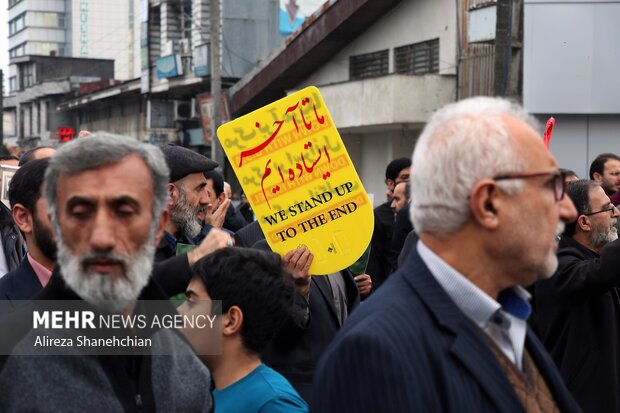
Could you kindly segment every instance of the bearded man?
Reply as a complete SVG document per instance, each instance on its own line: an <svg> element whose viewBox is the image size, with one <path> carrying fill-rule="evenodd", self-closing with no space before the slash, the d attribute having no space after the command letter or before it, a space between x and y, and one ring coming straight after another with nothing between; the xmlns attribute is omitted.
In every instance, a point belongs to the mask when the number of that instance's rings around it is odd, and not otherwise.
<svg viewBox="0 0 620 413"><path fill-rule="evenodd" d="M4 276L0 281L0 299L8 302L10 307L13 308L13 301L28 300L46 286L51 276L56 259L56 245L52 235L52 230L45 199L42 193L44 174L50 159L32 159L17 170L10 182L8 194L14 222L19 229L27 245L28 252L17 268Z"/></svg>
<svg viewBox="0 0 620 413"><path fill-rule="evenodd" d="M34 307L44 300L56 302L59 307L68 300L82 303L96 313L131 316L146 308L142 300L164 300L166 314L176 314L167 297L151 276L155 248L163 233L168 217L167 205L169 172L161 151L154 146L141 143L131 138L97 132L84 140L76 140L62 146L51 160L45 174L44 193L50 212L52 226L57 243L57 264L48 284L35 298ZM147 331L154 342L172 345L175 351L171 356L152 356L130 353L114 356L77 352L60 356L48 349L42 356L12 355L3 361L0 376L0 412L37 411L95 412L112 411L209 411L212 404L208 390L210 383L209 372L194 355L189 345L176 331L159 328ZM17 343L12 354L19 354L41 332L33 324L33 308L22 307L4 321L16 324L20 317L30 321L26 332L6 325L0 326L4 340L9 336Z"/></svg>
<svg viewBox="0 0 620 413"><path fill-rule="evenodd" d="M201 232L210 202L208 191L208 184L204 173L214 169L218 164L210 159L187 148L170 144L161 147L170 171L170 177L168 185L169 198L167 206L170 214L170 219L164 229L164 235L157 248L155 260L159 262L182 254L191 249L179 270L183 274L187 273L187 280L185 287L189 281L189 266L193 265L198 259L218 248L232 243L232 239L229 234L219 229L212 230L194 249L194 240ZM221 209L220 214L224 216L228 203L217 206L217 210ZM188 244L193 247L187 248Z"/></svg>
<svg viewBox="0 0 620 413"><path fill-rule="evenodd" d="M620 211L611 203L599 181L580 180L569 183L567 193L575 205L578 212L578 219L567 226L559 244L558 255L559 265L556 274L550 279L539 281L535 286L536 313L541 338L558 366L567 386L584 412L620 412L620 333L618 328L620 321L620 248L616 226Z"/></svg>

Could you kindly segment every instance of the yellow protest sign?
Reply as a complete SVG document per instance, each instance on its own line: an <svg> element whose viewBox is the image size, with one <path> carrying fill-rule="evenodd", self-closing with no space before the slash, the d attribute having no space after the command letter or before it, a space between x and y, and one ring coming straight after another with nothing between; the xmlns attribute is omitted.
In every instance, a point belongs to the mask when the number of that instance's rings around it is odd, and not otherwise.
<svg viewBox="0 0 620 413"><path fill-rule="evenodd" d="M374 225L372 206L318 89L314 87L309 87L219 127L217 135L251 205L272 250L282 255L302 245L308 247L315 256L309 271L313 274L328 274L347 268L362 255L370 242Z"/></svg>

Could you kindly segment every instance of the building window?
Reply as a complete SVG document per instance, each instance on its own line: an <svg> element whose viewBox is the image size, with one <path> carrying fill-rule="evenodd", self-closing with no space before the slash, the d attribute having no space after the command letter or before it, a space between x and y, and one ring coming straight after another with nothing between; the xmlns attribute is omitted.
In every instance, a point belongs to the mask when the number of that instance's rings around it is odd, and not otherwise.
<svg viewBox="0 0 620 413"><path fill-rule="evenodd" d="M64 14L59 13L45 12L31 12L31 23L33 26L55 28L64 28L65 24L65 18Z"/></svg>
<svg viewBox="0 0 620 413"><path fill-rule="evenodd" d="M60 56L64 55L64 45L59 43L51 42L30 42L31 48L31 54L38 55L51 55L53 51L55 56Z"/></svg>
<svg viewBox="0 0 620 413"><path fill-rule="evenodd" d="M16 91L16 85L17 87L16 80L16 76L13 76L9 78L9 93L12 93Z"/></svg>
<svg viewBox="0 0 620 413"><path fill-rule="evenodd" d="M9 0L9 7L8 7L9 9L13 7L22 1L23 0Z"/></svg>
<svg viewBox="0 0 620 413"><path fill-rule="evenodd" d="M23 89L34 85L34 63L29 63L27 64L21 65L21 88L23 91Z"/></svg>
<svg viewBox="0 0 620 413"><path fill-rule="evenodd" d="M23 13L18 16L10 21L9 22L9 36L11 36L24 29L25 25L25 13Z"/></svg>
<svg viewBox="0 0 620 413"><path fill-rule="evenodd" d="M395 71L396 73L417 75L433 73L439 73L439 39L427 41L399 47L394 49Z"/></svg>
<svg viewBox="0 0 620 413"><path fill-rule="evenodd" d="M9 58L13 58L25 55L25 48L26 44L25 42L9 50Z"/></svg>
<svg viewBox="0 0 620 413"><path fill-rule="evenodd" d="M389 66L389 49L381 51L354 56L350 56L349 61L350 79L354 80L385 75L388 74Z"/></svg>

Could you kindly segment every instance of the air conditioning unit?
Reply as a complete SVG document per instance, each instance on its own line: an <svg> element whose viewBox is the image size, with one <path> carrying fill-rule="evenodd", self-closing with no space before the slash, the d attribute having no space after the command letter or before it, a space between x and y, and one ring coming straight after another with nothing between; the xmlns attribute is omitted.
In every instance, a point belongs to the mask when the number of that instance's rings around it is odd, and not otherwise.
<svg viewBox="0 0 620 413"><path fill-rule="evenodd" d="M174 100L174 120L179 121L188 120L192 118L193 109L192 108L192 101L188 101Z"/></svg>

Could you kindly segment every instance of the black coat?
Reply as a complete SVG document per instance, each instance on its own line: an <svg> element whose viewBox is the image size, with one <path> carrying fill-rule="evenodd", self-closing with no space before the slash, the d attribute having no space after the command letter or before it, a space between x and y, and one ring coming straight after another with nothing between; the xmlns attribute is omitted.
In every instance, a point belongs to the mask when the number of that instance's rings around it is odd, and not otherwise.
<svg viewBox="0 0 620 413"><path fill-rule="evenodd" d="M540 336L559 368L568 388L585 412L620 412L620 298L618 286L620 279L620 239L609 244L603 250L600 256L571 238L562 237L558 250L559 266L554 277L535 283L536 314Z"/></svg>
<svg viewBox="0 0 620 413"><path fill-rule="evenodd" d="M395 222L394 214L390 206L389 200L374 209L374 229L371 241L371 248L366 273L372 277L373 285L373 290L377 290L380 286L396 268L397 256L398 254L393 251L392 246L392 239Z"/></svg>
<svg viewBox="0 0 620 413"><path fill-rule="evenodd" d="M325 276L313 276L310 288L309 303L309 322L304 326L300 325L292 315L284 324L276 336L262 354L261 358L263 362L284 376L292 385L302 398L309 403L311 399L313 378L316 366L322 354L329 344L339 331L341 326L338 319L329 282ZM348 314L359 304L359 292L350 272L346 271L341 271L346 287Z"/></svg>
<svg viewBox="0 0 620 413"><path fill-rule="evenodd" d="M236 232L249 224L241 214L236 212L235 208L231 205L228 207L223 226L226 229L232 232Z"/></svg>
<svg viewBox="0 0 620 413"><path fill-rule="evenodd" d="M235 233L235 245L237 246L249 248L253 247L256 242L266 239L258 221L254 221Z"/></svg>
<svg viewBox="0 0 620 413"><path fill-rule="evenodd" d="M410 232L414 230L413 225L410 220L410 205L408 202L397 214L395 219L394 230L392 238L392 249L394 254L398 257L402 250L404 246L407 237ZM400 259L398 263L400 264Z"/></svg>
<svg viewBox="0 0 620 413"><path fill-rule="evenodd" d="M14 270L8 273L0 279L0 308L0 315L14 309L16 304L14 300L29 300L41 290L42 286L28 259L25 256L20 265Z"/></svg>
<svg viewBox="0 0 620 413"><path fill-rule="evenodd" d="M153 277L167 295L169 297L184 293L190 281L190 269L187 254L176 255L169 243L162 237L156 250L154 260L153 273Z"/></svg>

